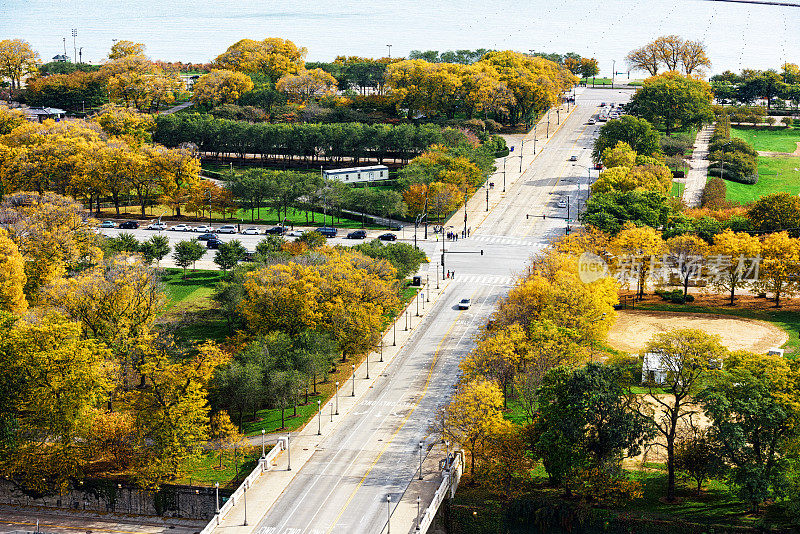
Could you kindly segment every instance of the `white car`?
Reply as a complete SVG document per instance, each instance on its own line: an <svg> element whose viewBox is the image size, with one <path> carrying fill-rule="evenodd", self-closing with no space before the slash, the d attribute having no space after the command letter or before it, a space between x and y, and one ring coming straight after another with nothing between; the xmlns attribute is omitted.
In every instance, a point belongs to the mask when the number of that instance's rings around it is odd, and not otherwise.
<svg viewBox="0 0 800 534"><path fill-rule="evenodd" d="M170 231L180 231L185 232L192 231L192 227L186 224L179 224L169 228Z"/></svg>
<svg viewBox="0 0 800 534"><path fill-rule="evenodd" d="M258 228L252 227L246 229L241 232L244 235L260 235L261 233Z"/></svg>
<svg viewBox="0 0 800 534"><path fill-rule="evenodd" d="M237 227L234 225L222 225L217 231L217 233L224 233L233 234L237 233Z"/></svg>
<svg viewBox="0 0 800 534"><path fill-rule="evenodd" d="M301 237L306 232L302 230L289 230L285 235L289 237Z"/></svg>
<svg viewBox="0 0 800 534"><path fill-rule="evenodd" d="M212 233L214 232L214 228L208 225L200 225L193 228L194 233L195 232L206 233Z"/></svg>
<svg viewBox="0 0 800 534"><path fill-rule="evenodd" d="M458 309L463 310L469 309L471 304L471 299L467 298L463 298L458 304Z"/></svg>
<svg viewBox="0 0 800 534"><path fill-rule="evenodd" d="M167 229L167 225L165 223L159 222L154 222L150 224L144 229L149 230L155 230L160 231L165 230Z"/></svg>
<svg viewBox="0 0 800 534"><path fill-rule="evenodd" d="M567 207L567 203L565 199L560 199L558 203L558 207L562 208L566 208Z"/></svg>

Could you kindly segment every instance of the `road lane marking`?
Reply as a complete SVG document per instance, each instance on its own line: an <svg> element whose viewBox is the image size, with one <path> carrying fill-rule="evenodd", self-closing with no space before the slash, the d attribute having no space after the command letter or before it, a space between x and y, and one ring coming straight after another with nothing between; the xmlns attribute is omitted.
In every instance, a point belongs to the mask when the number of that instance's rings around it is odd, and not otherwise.
<svg viewBox="0 0 800 534"><path fill-rule="evenodd" d="M438 344L426 377L426 380L419 399L414 404L414 406L404 418L398 427L386 443L378 455L373 461L348 498L326 533L330 534L349 505L352 500L388 447L406 423L424 397L429 387L433 372L442 348L442 344L447 340L451 332L458 322L461 316L466 310L460 310L456 318ZM472 298L477 290L472 292Z"/></svg>

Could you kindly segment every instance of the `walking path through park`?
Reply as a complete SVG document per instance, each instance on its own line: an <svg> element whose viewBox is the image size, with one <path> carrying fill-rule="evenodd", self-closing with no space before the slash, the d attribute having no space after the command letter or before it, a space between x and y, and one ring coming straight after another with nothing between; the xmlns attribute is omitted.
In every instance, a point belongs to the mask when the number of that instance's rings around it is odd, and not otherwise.
<svg viewBox="0 0 800 534"><path fill-rule="evenodd" d="M194 102L188 101L190 102L185 102L168 109L162 112L161 114L171 114L182 110L192 106Z"/></svg>
<svg viewBox="0 0 800 534"><path fill-rule="evenodd" d="M713 131L713 124L704 127L698 132L693 153L689 164L690 168L686 177L686 181L685 188L683 192L683 199L688 207L699 207L707 178L709 164L708 155L709 142Z"/></svg>

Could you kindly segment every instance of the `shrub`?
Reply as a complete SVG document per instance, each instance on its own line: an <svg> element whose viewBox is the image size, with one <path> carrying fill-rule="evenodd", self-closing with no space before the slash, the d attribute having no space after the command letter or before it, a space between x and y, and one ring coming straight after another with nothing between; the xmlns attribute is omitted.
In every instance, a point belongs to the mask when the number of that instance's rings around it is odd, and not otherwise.
<svg viewBox="0 0 800 534"><path fill-rule="evenodd" d="M709 178L704 188L701 199L701 207L715 209L719 209L725 207L726 203L726 186L725 181L718 177Z"/></svg>
<svg viewBox="0 0 800 534"><path fill-rule="evenodd" d="M671 291L663 290L656 290L655 293L664 300L676 304L681 304L690 303L695 300L694 295L688 294L684 297L682 289L676 289Z"/></svg>
<svg viewBox="0 0 800 534"><path fill-rule="evenodd" d="M461 123L461 126L475 132L482 132L486 129L484 121L480 119L476 118L472 118L466 120Z"/></svg>
<svg viewBox="0 0 800 534"><path fill-rule="evenodd" d="M492 119L485 119L484 122L485 127L488 132L494 133L500 131L502 128L502 124Z"/></svg>
<svg viewBox="0 0 800 534"><path fill-rule="evenodd" d="M773 127L774 126L776 122L776 118L771 116L768 116L765 120L769 127Z"/></svg>
<svg viewBox="0 0 800 534"><path fill-rule="evenodd" d="M792 121L791 117L785 116L783 117L782 117L780 122L786 127L789 128L791 128Z"/></svg>

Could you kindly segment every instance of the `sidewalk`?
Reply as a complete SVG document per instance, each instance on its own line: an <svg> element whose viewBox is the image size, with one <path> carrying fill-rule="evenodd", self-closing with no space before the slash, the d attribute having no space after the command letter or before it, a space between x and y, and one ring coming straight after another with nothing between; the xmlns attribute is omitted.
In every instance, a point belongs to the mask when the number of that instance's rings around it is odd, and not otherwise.
<svg viewBox="0 0 800 534"><path fill-rule="evenodd" d="M435 303L446 290L449 282L439 282L440 289L436 289L437 282L432 277L429 286L422 285L425 301L424 309L420 306L420 316L416 317L416 304L412 301L408 308L409 329L405 330L406 319L405 312L401 313L395 323L398 344L393 347L393 328L388 328L384 337L383 362L379 362L379 352L369 354L369 363L370 380L365 379L366 361L355 369L355 396L351 395L353 391L352 379L341 384L338 394L338 405L339 415L334 415L336 404L336 395L321 407L322 418L312 418L306 426L291 435L289 451L281 452L273 463L273 469L258 477L254 485L246 491L247 512L246 525L244 499L239 499L235 506L219 523L213 532L229 534L250 534L295 476L312 456L321 440L332 432L376 381L387 379L382 373L410 339ZM257 445L262 437L257 436ZM287 469L291 460L291 470Z"/></svg>
<svg viewBox="0 0 800 534"><path fill-rule="evenodd" d="M689 161L690 168L686 177L685 187L682 198L688 207L699 207L701 202L702 195L707 179L708 169L710 162L708 159L709 147L709 143L713 130L713 124L704 126L698 133L695 143L695 148Z"/></svg>

